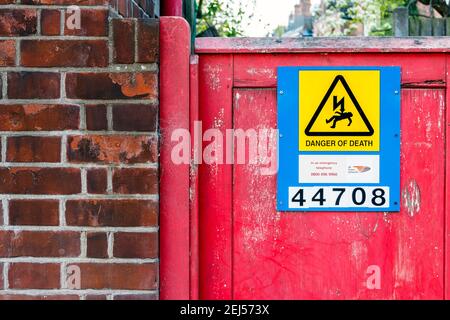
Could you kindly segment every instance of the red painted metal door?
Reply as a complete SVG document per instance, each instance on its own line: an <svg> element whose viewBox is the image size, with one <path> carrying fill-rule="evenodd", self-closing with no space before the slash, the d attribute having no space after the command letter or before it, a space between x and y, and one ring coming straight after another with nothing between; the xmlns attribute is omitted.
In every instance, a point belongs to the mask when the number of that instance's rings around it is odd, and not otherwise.
<svg viewBox="0 0 450 320"><path fill-rule="evenodd" d="M199 256L200 298L207 299L444 299L449 289L447 278L448 254L446 249L449 221L446 209L446 185L450 181L446 176L446 149L449 142L446 138L448 93L447 54L450 42L432 41L418 44L411 40L362 44L356 40L334 43L334 48L315 40L301 46L296 43L254 44L248 40L224 40L220 43L209 39L197 42L199 58L199 115L204 131L210 128L219 129L225 138L227 128L246 129L276 128L276 67L293 65L302 66L402 66L401 125L401 191L402 200L400 213L333 213L282 213L276 211L276 176L261 175L257 164L201 164L199 168ZM378 286L370 285L379 270Z"/></svg>

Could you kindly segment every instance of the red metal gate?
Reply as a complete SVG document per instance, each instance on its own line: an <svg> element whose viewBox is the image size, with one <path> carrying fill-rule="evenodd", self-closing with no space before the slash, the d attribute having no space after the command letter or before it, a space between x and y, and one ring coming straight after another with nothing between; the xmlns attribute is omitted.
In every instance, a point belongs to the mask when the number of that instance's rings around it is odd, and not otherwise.
<svg viewBox="0 0 450 320"><path fill-rule="evenodd" d="M191 248L196 248L198 234L199 264L191 255L191 287L196 292L197 280L199 285L198 294L201 299L444 299L450 295L450 286L448 274L450 222L446 189L450 181L446 172L448 164L446 150L450 146L446 130L449 124L450 113L446 107L450 102L449 75L450 40L442 38L379 39L375 40L351 38L347 39L297 39L285 40L263 39L198 39L196 45L198 57L198 116L204 131L210 128L220 129L224 137L229 128L276 128L276 66L400 66L402 74L401 117L402 138L401 149L401 213L395 213L281 213L276 211L276 176L262 176L255 164L200 164L198 174L198 190L191 206ZM369 286L369 279L379 270L379 287ZM191 117L196 108L195 94L191 94ZM198 204L198 233L196 228L197 200ZM161 221L161 236L165 238L163 226Z"/></svg>

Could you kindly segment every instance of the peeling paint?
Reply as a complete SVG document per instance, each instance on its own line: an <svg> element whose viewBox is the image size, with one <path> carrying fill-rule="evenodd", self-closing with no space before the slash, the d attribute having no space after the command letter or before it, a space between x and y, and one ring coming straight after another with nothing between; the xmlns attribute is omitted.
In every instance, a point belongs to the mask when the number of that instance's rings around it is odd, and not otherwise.
<svg viewBox="0 0 450 320"><path fill-rule="evenodd" d="M253 76L258 75L266 76L267 77L272 78L276 78L275 71L274 69L268 68L261 68L263 69L257 68L249 68L247 71L247 73Z"/></svg>
<svg viewBox="0 0 450 320"><path fill-rule="evenodd" d="M213 127L217 129L219 129L223 127L224 123L224 108L221 108L219 111L218 116L214 118L214 122Z"/></svg>
<svg viewBox="0 0 450 320"><path fill-rule="evenodd" d="M350 254L353 259L356 269L362 269L363 264L367 259L367 247L365 243L361 241L353 241L350 246Z"/></svg>
<svg viewBox="0 0 450 320"><path fill-rule="evenodd" d="M206 73L209 77L209 82L208 80L211 89L215 91L219 90L221 87L221 77L222 69L220 66L216 66L208 65L206 68Z"/></svg>
<svg viewBox="0 0 450 320"><path fill-rule="evenodd" d="M421 196L420 189L415 179L411 179L408 183L403 189L402 191L402 195L403 205L406 209L409 216L412 217L420 211L421 201Z"/></svg>
<svg viewBox="0 0 450 320"><path fill-rule="evenodd" d="M237 110L238 108L239 110L239 101L241 96L239 92L237 92L235 96L234 108Z"/></svg>
<svg viewBox="0 0 450 320"><path fill-rule="evenodd" d="M445 100L445 96L443 95L439 95L439 109L438 126L439 132L441 132L442 126L442 120L444 119L445 105L446 104Z"/></svg>
<svg viewBox="0 0 450 320"><path fill-rule="evenodd" d="M373 223L373 216L371 217L364 217L364 221L362 221L361 215L357 215L358 219L356 220L358 221L357 226L359 233L365 237L367 239L368 239L374 234L375 234L379 226L379 222L380 216L379 214L376 214L376 219Z"/></svg>

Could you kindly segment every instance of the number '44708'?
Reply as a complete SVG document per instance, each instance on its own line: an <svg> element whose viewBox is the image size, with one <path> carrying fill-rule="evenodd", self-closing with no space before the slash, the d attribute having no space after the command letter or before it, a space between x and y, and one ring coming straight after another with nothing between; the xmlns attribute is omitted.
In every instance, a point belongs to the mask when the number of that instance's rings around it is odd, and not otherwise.
<svg viewBox="0 0 450 320"><path fill-rule="evenodd" d="M355 187L337 186L335 187L289 187L289 208L328 208L332 207L341 208L370 208L389 207L389 187Z"/></svg>

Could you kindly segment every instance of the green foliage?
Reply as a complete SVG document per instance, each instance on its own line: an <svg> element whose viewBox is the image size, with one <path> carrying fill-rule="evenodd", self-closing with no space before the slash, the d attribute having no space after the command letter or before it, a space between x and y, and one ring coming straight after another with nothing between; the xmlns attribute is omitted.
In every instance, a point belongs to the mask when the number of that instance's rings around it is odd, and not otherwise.
<svg viewBox="0 0 450 320"><path fill-rule="evenodd" d="M225 37L231 37L242 36L244 31L245 26L244 20L252 17L249 13L253 12L254 4L254 0L250 1L238 0L197 0L198 9L200 13L199 17L197 19L197 30L199 34L214 26L219 35Z"/></svg>
<svg viewBox="0 0 450 320"><path fill-rule="evenodd" d="M409 0L324 0L321 7L318 8L315 13L315 35L320 36L339 36L354 35L358 29L364 28L364 35L377 36L386 36L392 34L392 20L391 16L394 9L399 6L406 6Z"/></svg>
<svg viewBox="0 0 450 320"><path fill-rule="evenodd" d="M277 37L281 37L286 31L286 27L284 26L277 26L274 30L273 29L272 36Z"/></svg>

